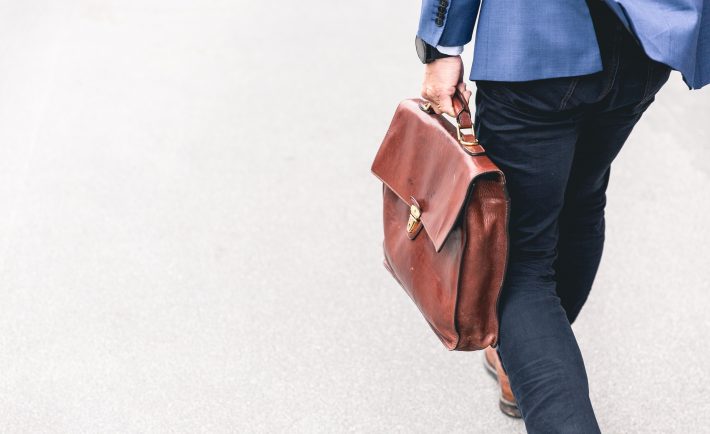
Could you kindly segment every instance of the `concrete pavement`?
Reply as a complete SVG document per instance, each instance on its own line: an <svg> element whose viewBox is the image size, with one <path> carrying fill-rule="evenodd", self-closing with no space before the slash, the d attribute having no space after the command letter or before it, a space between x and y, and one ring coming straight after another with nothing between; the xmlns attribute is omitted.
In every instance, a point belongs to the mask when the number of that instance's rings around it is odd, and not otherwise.
<svg viewBox="0 0 710 434"><path fill-rule="evenodd" d="M6 432L240 432L523 433L524 425L498 412L495 385L482 369L479 353L446 353L407 297L381 266L380 187L368 169L398 100L418 94L421 71L412 43L419 6L407 1L303 2L79 0L65 4L43 0L0 1L0 359L0 430ZM710 89L689 93L675 73L614 164L609 194L606 251L593 293L574 327L587 364L592 398L603 432L710 433L709 282Z"/></svg>

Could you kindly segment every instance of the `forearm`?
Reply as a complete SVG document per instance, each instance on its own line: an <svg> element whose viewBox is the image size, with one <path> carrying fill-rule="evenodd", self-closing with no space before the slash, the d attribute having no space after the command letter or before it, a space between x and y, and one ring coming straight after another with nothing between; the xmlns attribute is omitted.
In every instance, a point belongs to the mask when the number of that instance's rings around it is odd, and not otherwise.
<svg viewBox="0 0 710 434"><path fill-rule="evenodd" d="M459 55L463 50L463 46L471 40L474 26L481 0L423 0L419 26L417 33L417 48L421 61L426 63L424 80L421 93L422 97L431 102L434 110L438 113L445 113L454 116L453 96L456 91L461 92L466 100L470 98L471 92L467 90L466 85L463 81L463 65Z"/></svg>

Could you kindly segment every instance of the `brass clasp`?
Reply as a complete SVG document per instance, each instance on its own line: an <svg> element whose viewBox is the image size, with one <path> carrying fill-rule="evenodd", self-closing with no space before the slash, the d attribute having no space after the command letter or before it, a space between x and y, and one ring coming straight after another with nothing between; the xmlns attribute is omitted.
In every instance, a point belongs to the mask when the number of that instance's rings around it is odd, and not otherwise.
<svg viewBox="0 0 710 434"><path fill-rule="evenodd" d="M410 205L410 212L409 216L406 230L409 238L413 240L421 229L422 225L421 220L421 210L415 200L412 197L413 204Z"/></svg>
<svg viewBox="0 0 710 434"><path fill-rule="evenodd" d="M412 233L416 229L416 225L420 223L421 210L414 205L410 205L410 213L408 222L407 227L407 232Z"/></svg>

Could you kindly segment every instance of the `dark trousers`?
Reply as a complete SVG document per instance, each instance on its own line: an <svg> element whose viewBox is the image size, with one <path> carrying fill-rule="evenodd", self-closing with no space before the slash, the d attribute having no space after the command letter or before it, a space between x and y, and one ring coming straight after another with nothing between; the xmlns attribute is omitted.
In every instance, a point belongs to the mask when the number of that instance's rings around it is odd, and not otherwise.
<svg viewBox="0 0 710 434"><path fill-rule="evenodd" d="M633 37L602 2L589 1L604 67L602 72L589 75L522 82L477 81L476 102L476 131L489 156L505 173L511 201L509 264L499 302L500 332L498 351L529 433L598 433L599 429L589 397L587 377L582 356L571 327L588 296L599 265L603 247L605 194L610 174L610 166L637 122L669 76L670 68L648 58Z"/></svg>

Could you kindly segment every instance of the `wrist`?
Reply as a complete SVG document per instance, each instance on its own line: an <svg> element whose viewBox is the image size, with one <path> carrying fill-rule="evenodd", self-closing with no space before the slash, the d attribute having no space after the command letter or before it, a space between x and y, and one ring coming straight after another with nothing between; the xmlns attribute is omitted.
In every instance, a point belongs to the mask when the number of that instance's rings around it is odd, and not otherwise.
<svg viewBox="0 0 710 434"><path fill-rule="evenodd" d="M424 65L427 68L432 67L454 67L459 68L462 63L461 56L456 55L454 56L448 56L439 58L428 63Z"/></svg>

